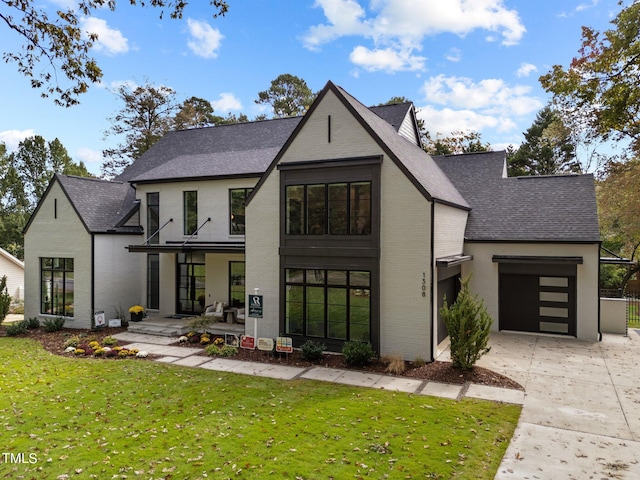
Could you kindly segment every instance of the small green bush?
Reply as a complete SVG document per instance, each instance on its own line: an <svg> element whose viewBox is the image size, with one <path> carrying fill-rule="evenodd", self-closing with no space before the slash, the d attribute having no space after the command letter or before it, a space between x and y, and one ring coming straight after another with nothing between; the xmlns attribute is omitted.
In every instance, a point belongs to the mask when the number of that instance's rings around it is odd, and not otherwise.
<svg viewBox="0 0 640 480"><path fill-rule="evenodd" d="M483 302L471 294L468 287L470 277L461 280L461 289L455 302L451 306L447 304L446 295L440 313L446 326L450 339L451 360L454 367L468 370L473 368L478 359L491 349L487 347L492 319L487 312Z"/></svg>
<svg viewBox="0 0 640 480"><path fill-rule="evenodd" d="M4 320L9 312L10 307L11 303L11 298L8 292L7 283L7 277L5 274L0 280L0 324Z"/></svg>
<svg viewBox="0 0 640 480"><path fill-rule="evenodd" d="M350 366L360 367L369 364L375 355L374 351L369 343L354 341L349 341L344 344L342 351L345 363Z"/></svg>
<svg viewBox="0 0 640 480"><path fill-rule="evenodd" d="M235 346L227 345L218 346L215 344L209 344L205 349L206 354L212 356L232 357L238 354L238 350Z"/></svg>
<svg viewBox="0 0 640 480"><path fill-rule="evenodd" d="M28 329L38 329L40 326L40 322L38 318L34 317L30 318L25 320Z"/></svg>
<svg viewBox="0 0 640 480"><path fill-rule="evenodd" d="M45 331L49 333L59 331L64 327L65 319L62 317L57 317L53 319L47 319L43 320L43 327Z"/></svg>
<svg viewBox="0 0 640 480"><path fill-rule="evenodd" d="M81 341L80 336L76 335L73 335L66 339L63 345L65 349L69 347L75 347L77 348Z"/></svg>
<svg viewBox="0 0 640 480"><path fill-rule="evenodd" d="M24 321L15 322L11 323L6 326L6 332L8 336L16 336L24 334L27 332L27 322L23 320Z"/></svg>
<svg viewBox="0 0 640 480"><path fill-rule="evenodd" d="M110 346L117 345L118 341L117 339L112 336L106 336L102 341L103 345L108 346Z"/></svg>
<svg viewBox="0 0 640 480"><path fill-rule="evenodd" d="M326 350L326 346L318 342L310 340L301 345L301 355L304 360L314 362L322 359L323 351Z"/></svg>

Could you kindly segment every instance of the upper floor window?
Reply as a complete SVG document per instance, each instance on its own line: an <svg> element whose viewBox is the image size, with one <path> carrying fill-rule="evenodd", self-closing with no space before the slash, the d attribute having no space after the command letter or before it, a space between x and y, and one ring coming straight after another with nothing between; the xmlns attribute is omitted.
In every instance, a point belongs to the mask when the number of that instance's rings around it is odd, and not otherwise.
<svg viewBox="0 0 640 480"><path fill-rule="evenodd" d="M299 185L287 185L285 195L285 222L286 234L293 235L320 235L324 234L339 235L371 235L371 181L359 181L357 182L327 183Z"/></svg>
<svg viewBox="0 0 640 480"><path fill-rule="evenodd" d="M253 190L252 188L242 188L238 189L230 189L230 235L245 235L245 210L246 200Z"/></svg>
<svg viewBox="0 0 640 480"><path fill-rule="evenodd" d="M159 223L159 192L154 192L152 193L147 193L147 234L149 238L148 243L153 244L159 244L159 235L158 230L160 226Z"/></svg>
<svg viewBox="0 0 640 480"><path fill-rule="evenodd" d="M74 258L40 258L41 286L41 314L57 315L68 317L73 317L74 313Z"/></svg>
<svg viewBox="0 0 640 480"><path fill-rule="evenodd" d="M197 191L183 191L183 208L184 230L184 235L191 235L195 233L198 227L197 223L198 219L197 198Z"/></svg>

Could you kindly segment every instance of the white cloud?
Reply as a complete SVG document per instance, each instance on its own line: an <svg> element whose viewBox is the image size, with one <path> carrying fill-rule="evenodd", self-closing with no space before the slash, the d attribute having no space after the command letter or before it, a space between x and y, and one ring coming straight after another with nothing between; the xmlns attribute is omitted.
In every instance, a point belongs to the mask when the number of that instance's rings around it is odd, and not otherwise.
<svg viewBox="0 0 640 480"><path fill-rule="evenodd" d="M442 74L427 80L423 86L426 101L430 103L481 111L487 114L511 115L521 116L542 108L542 101L530 95L531 87L522 85L508 86L502 79L485 79L475 84L471 78L461 77L447 77Z"/></svg>
<svg viewBox="0 0 640 480"><path fill-rule="evenodd" d="M518 69L516 73L518 77L528 77L531 73L539 71L535 65L529 63L523 62Z"/></svg>
<svg viewBox="0 0 640 480"><path fill-rule="evenodd" d="M210 102L215 111L219 113L223 112L238 111L242 109L242 105L239 99L238 99L231 93L221 93L219 100L217 100Z"/></svg>
<svg viewBox="0 0 640 480"><path fill-rule="evenodd" d="M461 50L457 48L451 48L447 54L445 54L445 58L449 61L455 63L459 62L461 59Z"/></svg>
<svg viewBox="0 0 640 480"><path fill-rule="evenodd" d="M503 0L449 0L445 2L438 0L371 0L368 13L357 0L316 0L315 5L323 10L327 23L311 26L302 40L305 47L311 50L318 50L322 45L344 36L358 36L372 40L372 47L360 47L351 54L352 59L359 59L366 64L377 65L383 62L390 66L398 65L400 69L406 69L409 64L424 69L424 58L414 56L413 52L420 49L420 44L425 37L445 33L453 33L460 36L464 36L478 29L490 32L489 42L501 37L503 45L512 45L519 42L526 30L519 17L517 11L507 9L503 4ZM413 59L413 63L401 62L389 59L391 51L395 51L395 57ZM387 59L379 60L380 55Z"/></svg>
<svg viewBox="0 0 640 480"><path fill-rule="evenodd" d="M91 34L95 34L99 37L95 42L93 48L99 51L111 56L125 53L129 51L128 41L119 30L110 28L105 20L93 17L85 17L79 20L82 29L86 35Z"/></svg>
<svg viewBox="0 0 640 480"><path fill-rule="evenodd" d="M371 50L363 46L356 46L349 57L354 64L363 68L368 71L385 71L389 72L402 71L415 71L424 69L425 57L414 56L407 50L401 51L397 51L391 48L377 49Z"/></svg>
<svg viewBox="0 0 640 480"><path fill-rule="evenodd" d="M103 160L103 156L101 151L99 151L85 147L77 148L74 158L75 162L83 161L90 170L90 165L101 164Z"/></svg>
<svg viewBox="0 0 640 480"><path fill-rule="evenodd" d="M26 130L8 130L0 132L0 142L3 142L6 146L8 151L13 151L17 150L20 142L26 138L31 137L35 135L35 131L32 129L28 129Z"/></svg>
<svg viewBox="0 0 640 480"><path fill-rule="evenodd" d="M215 29L205 22L191 19L187 19L187 23L190 37L187 44L194 54L203 58L216 58L222 41L224 37L219 30Z"/></svg>
<svg viewBox="0 0 640 480"><path fill-rule="evenodd" d="M448 108L438 109L428 105L423 107L419 107L418 117L425 121L425 126L433 138L449 136L453 131L472 131L481 132L486 129L495 129L501 132L506 132L515 129L516 125L514 121L506 117L481 114L469 109L455 110Z"/></svg>

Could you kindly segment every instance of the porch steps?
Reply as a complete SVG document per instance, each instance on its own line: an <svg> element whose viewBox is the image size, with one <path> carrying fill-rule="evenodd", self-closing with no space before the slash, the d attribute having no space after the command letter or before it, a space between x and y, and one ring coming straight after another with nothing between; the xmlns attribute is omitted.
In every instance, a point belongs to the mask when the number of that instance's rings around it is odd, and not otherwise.
<svg viewBox="0 0 640 480"><path fill-rule="evenodd" d="M130 322L128 326L128 331L132 333L136 333L154 335L172 337L177 337L187 333L191 330L186 326L184 322L180 323L154 322L151 320L144 320L140 322Z"/></svg>

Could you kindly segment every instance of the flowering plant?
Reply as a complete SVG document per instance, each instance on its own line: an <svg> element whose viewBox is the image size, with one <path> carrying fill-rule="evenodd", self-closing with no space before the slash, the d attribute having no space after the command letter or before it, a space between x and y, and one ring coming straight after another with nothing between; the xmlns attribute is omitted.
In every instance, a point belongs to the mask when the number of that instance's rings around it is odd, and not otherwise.
<svg viewBox="0 0 640 480"><path fill-rule="evenodd" d="M144 312L144 307L143 307L139 305L135 305L129 308L129 313L131 313L138 314Z"/></svg>

